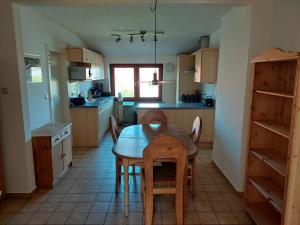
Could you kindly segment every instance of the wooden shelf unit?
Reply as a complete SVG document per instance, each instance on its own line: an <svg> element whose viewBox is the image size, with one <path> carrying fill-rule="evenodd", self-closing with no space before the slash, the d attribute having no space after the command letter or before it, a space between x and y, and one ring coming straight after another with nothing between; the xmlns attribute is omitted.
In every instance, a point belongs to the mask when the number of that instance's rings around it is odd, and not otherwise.
<svg viewBox="0 0 300 225"><path fill-rule="evenodd" d="M251 117L247 163L245 181L245 189L244 196L246 208L249 214L258 225L287 225L300 224L300 195L295 192L300 188L300 112L299 108L300 104L300 90L298 90L300 63L300 57L299 53L285 52L279 49L270 49L252 60L254 64L253 85L253 91L251 109Z"/></svg>

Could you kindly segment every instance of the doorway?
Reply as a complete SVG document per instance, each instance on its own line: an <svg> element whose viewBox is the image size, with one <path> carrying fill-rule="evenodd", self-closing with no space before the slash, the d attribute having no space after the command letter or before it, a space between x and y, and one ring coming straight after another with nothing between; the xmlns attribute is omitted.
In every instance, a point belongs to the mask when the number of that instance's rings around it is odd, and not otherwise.
<svg viewBox="0 0 300 225"><path fill-rule="evenodd" d="M65 118L64 107L65 107L64 98L65 91L64 88L64 83L63 74L64 76L63 67L63 55L60 53L49 51L48 58L49 74L50 96L51 107L52 121L53 123L66 122Z"/></svg>

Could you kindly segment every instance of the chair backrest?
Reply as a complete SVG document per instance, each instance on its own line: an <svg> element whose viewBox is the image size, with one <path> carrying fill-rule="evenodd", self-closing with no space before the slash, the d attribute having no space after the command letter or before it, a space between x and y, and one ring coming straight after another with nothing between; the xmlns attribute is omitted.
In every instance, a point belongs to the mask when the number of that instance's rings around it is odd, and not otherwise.
<svg viewBox="0 0 300 225"><path fill-rule="evenodd" d="M200 140L200 136L202 131L202 119L198 116L197 116L194 121L193 124L192 131L192 135L191 133L193 141L195 144L199 144Z"/></svg>
<svg viewBox="0 0 300 225"><path fill-rule="evenodd" d="M118 129L116 121L113 115L110 115L110 130L111 134L114 144L116 143L119 135L118 133Z"/></svg>
<svg viewBox="0 0 300 225"><path fill-rule="evenodd" d="M183 190L185 171L187 159L187 151L181 141L175 137L168 135L160 135L153 140L145 149L143 152L143 157L145 174L145 178L146 192L153 193L153 167L154 161L169 162L173 159L176 163L176 188L179 192Z"/></svg>
<svg viewBox="0 0 300 225"><path fill-rule="evenodd" d="M147 124L156 123L166 126L167 126L167 119L166 115L160 110L152 109L151 110L147 110L143 116L141 121L143 124Z"/></svg>

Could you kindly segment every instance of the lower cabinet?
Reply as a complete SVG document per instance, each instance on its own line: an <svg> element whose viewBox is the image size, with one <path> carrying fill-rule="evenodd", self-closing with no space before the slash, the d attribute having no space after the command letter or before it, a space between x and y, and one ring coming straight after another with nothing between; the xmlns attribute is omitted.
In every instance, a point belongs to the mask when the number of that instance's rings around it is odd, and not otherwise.
<svg viewBox="0 0 300 225"><path fill-rule="evenodd" d="M112 113L113 107L113 99L99 105L98 108L90 108L86 107L74 108L70 108L71 118L72 123L73 145L75 147L95 147L99 146L100 141L103 136L109 128L109 118Z"/></svg>
<svg viewBox="0 0 300 225"><path fill-rule="evenodd" d="M202 118L203 127L202 125L202 131L200 139L200 144L204 144L210 147L212 144L214 136L214 116L215 112L214 109L162 109L163 113L164 112L168 119L168 124L173 125L184 130L189 133L191 132L193 122L197 115L198 116ZM141 122L140 121L147 109L137 109L138 118L138 122Z"/></svg>
<svg viewBox="0 0 300 225"><path fill-rule="evenodd" d="M67 123L63 124L49 124L33 132L32 137L33 153L35 173L36 183L37 187L43 189L47 189L52 188L61 175L62 176L68 167L72 165L72 146L71 127L71 123Z"/></svg>

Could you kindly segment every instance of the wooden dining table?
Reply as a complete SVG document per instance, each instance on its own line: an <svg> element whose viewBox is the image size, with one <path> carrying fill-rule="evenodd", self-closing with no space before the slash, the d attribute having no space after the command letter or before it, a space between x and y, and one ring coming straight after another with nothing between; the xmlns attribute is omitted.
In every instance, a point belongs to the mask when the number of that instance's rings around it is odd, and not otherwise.
<svg viewBox="0 0 300 225"><path fill-rule="evenodd" d="M128 216L129 192L129 186L128 184L129 174L128 170L130 165L133 165L139 163L141 166L143 163L143 152L144 150L154 138L160 135L165 134L171 135L177 137L184 145L188 151L188 157L194 157L197 152L197 148L193 142L191 138L185 131L174 126L163 126L156 124L141 124L139 125L134 125L124 128L121 132L116 143L113 148L113 154L122 159L122 163L124 168L124 192L125 198L124 204L125 216Z"/></svg>

